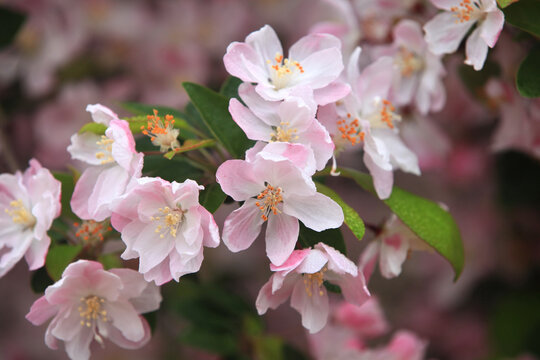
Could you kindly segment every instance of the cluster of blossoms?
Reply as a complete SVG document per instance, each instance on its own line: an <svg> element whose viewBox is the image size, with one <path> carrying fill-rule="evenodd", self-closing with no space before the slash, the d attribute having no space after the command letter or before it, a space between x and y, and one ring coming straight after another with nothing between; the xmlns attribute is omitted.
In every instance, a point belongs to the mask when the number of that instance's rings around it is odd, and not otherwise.
<svg viewBox="0 0 540 360"><path fill-rule="evenodd" d="M121 259L138 259L138 272L130 269L105 270L99 262L81 259L67 266L60 280L46 289L45 295L35 302L26 318L38 326L52 317L44 338L49 348L57 348L57 340L64 340L67 353L73 359L89 359L92 339L102 344L105 337L124 348L137 348L145 344L150 336L148 324L140 314L158 309L161 299L158 286L201 269L204 247L218 247L221 237L229 251L238 252L249 248L265 227L266 252L273 275L262 287L254 304L261 315L290 299L291 306L301 314L302 324L311 334L321 331L332 317L327 285L338 285L347 304L336 315L343 327L366 312L375 316L373 328L352 324L359 337L381 336L388 329L367 286L377 260L384 278L397 277L409 251L431 249L395 216L389 219L355 264L342 253L322 242L306 248L299 244L300 223L317 232L341 227L345 219L341 205L318 191L313 177L332 161L331 175L340 176L336 158L349 146L363 149L363 161L373 178L374 189L381 200L391 197L395 170L420 175L419 159L401 138L401 110L407 108L422 116L441 110L446 101L441 54L453 52L473 25L477 24L466 43L467 63L479 71L485 62L488 47L494 46L505 19L493 0L431 1L444 10L423 27L413 20L402 20L392 29L393 43L364 50L351 44L352 19L346 29L327 26L328 33L316 32L299 39L285 54L275 31L267 25L249 35L244 42L230 43L223 60L227 71L244 82L238 88L239 99L231 99L228 108L233 120L255 144L242 159L225 160L216 171L216 180L223 192L242 205L226 217L221 235L212 214L199 203L199 193L204 187L189 179L181 183L143 175L144 154L137 151L130 123L99 103L86 107L94 122L106 128L103 134L87 132L73 134L68 150L72 158L87 164L76 184L70 203L72 211L86 223L76 236L94 236L103 241L102 224L110 224L120 235L125 246ZM7 273L24 255L31 270L42 267L51 241L47 233L60 211L61 184L34 159L24 174L0 174L0 277ZM344 355L320 348L320 359L422 359L426 344L410 333L398 333L387 347L369 350L357 337ZM162 152L179 149L178 131L170 114L161 119L156 110L142 130Z"/></svg>

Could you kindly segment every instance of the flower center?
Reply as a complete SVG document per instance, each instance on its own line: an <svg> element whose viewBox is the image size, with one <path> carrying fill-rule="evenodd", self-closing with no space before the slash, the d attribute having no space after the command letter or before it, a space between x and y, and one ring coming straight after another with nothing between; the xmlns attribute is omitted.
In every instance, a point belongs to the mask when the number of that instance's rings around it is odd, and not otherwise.
<svg viewBox="0 0 540 360"><path fill-rule="evenodd" d="M284 58L282 54L277 53L274 59L275 64L270 65L271 70L270 73L271 77L270 80L276 89L281 89L287 86L293 77L305 72L303 68L298 61L295 61ZM272 64L272 60L267 60L267 64Z"/></svg>
<svg viewBox="0 0 540 360"><path fill-rule="evenodd" d="M100 242L104 240L104 234L112 229L109 225L108 221L101 222L97 222L93 220L85 220L80 224L76 221L73 225L77 228L76 237L83 240L85 242L91 243Z"/></svg>
<svg viewBox="0 0 540 360"><path fill-rule="evenodd" d="M454 14L456 18L456 23L462 23L468 21L475 16L475 13L480 10L480 5L478 1L464 0L457 6L451 7L450 9Z"/></svg>
<svg viewBox="0 0 540 360"><path fill-rule="evenodd" d="M401 70L401 74L405 77L409 77L423 68L424 65L422 59L415 53L410 51L403 47L401 47L398 54L395 59L395 62Z"/></svg>
<svg viewBox="0 0 540 360"><path fill-rule="evenodd" d="M384 99L381 101L380 99L376 99L377 107L378 109L368 117L371 127L376 128L388 127L388 128L392 129L395 127L394 122L401 120L401 116L395 113L395 108L390 101Z"/></svg>
<svg viewBox="0 0 540 360"><path fill-rule="evenodd" d="M107 315L107 311L103 309L103 307L105 300L100 297L96 296L89 296L80 299L81 304L78 308L79 313L81 318L80 324L83 326L91 327L94 322L99 318L104 322L108 321Z"/></svg>
<svg viewBox="0 0 540 360"><path fill-rule="evenodd" d="M349 112L347 115L347 119L341 119L337 121L338 129L341 134L341 138L349 141L353 145L363 141L365 136L364 132L358 130L359 126L359 119L355 118L351 120L351 115Z"/></svg>
<svg viewBox="0 0 540 360"><path fill-rule="evenodd" d="M180 145L177 138L179 134L179 129L174 129L174 125L175 121L173 115L166 115L164 123L158 115L158 111L154 109L153 111L154 115L148 115L147 118L148 121L147 126L141 126L142 134L149 136L152 142L156 146L160 146L160 151L165 153L169 149L173 150L180 147Z"/></svg>
<svg viewBox="0 0 540 360"><path fill-rule="evenodd" d="M9 207L4 210L12 219L13 223L22 225L25 227L32 227L36 222L35 217L27 210L22 201L23 200L17 199L19 200L14 200L10 202Z"/></svg>
<svg viewBox="0 0 540 360"><path fill-rule="evenodd" d="M261 217L264 221L268 220L268 216L271 212L275 215L282 212L277 208L279 203L283 203L282 193L283 195L282 189L279 187L275 188L268 183L266 189L261 192L257 197L258 201L254 204L260 209L262 213Z"/></svg>
<svg viewBox="0 0 540 360"><path fill-rule="evenodd" d="M324 273L329 269L325 266L318 272L311 274L303 273L303 279L304 283L306 292L310 298L312 297L314 288L318 291L319 296L324 295L324 291L322 287L324 280Z"/></svg>
<svg viewBox="0 0 540 360"><path fill-rule="evenodd" d="M297 129L292 129L287 126L289 126L289 122L280 122L280 125L274 128L275 131L270 134L271 140L270 138L270 142L291 142L298 139L298 135L296 135L297 131Z"/></svg>
<svg viewBox="0 0 540 360"><path fill-rule="evenodd" d="M101 164L105 164L110 163L115 161L113 157L112 156L112 145L114 142L114 140L107 137L108 136L102 135L100 140L95 143L100 147L101 151L97 151L95 155L97 159L101 160Z"/></svg>
<svg viewBox="0 0 540 360"><path fill-rule="evenodd" d="M176 237L178 229L183 220L184 214L188 211L183 211L178 205L178 208L172 209L167 206L166 207L157 209L161 216L154 216L150 218L153 221L157 221L161 223L156 227L155 232L160 234L160 238L164 238L169 233L172 237Z"/></svg>

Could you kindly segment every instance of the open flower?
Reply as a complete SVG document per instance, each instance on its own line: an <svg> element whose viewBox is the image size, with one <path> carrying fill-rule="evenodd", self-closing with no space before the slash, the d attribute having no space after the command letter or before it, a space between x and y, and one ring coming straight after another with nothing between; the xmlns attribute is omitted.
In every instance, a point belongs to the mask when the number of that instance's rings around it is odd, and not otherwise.
<svg viewBox="0 0 540 360"><path fill-rule="evenodd" d="M340 286L345 300L356 305L361 305L371 296L365 284L364 276L353 263L342 254L333 248L323 243L319 243L312 249L295 250L287 260L281 266L271 265L271 270L275 272L270 279L261 289L256 301L256 305L259 315L265 314L268 308L275 309L290 297L292 307L302 315L302 325L312 333L320 331L326 324L329 312L329 301L327 291L323 284L326 280Z"/></svg>
<svg viewBox="0 0 540 360"><path fill-rule="evenodd" d="M64 341L67 354L72 360L87 360L90 356L90 344L93 339L104 346L103 338L107 338L123 348L132 349L141 348L150 338L150 329L148 323L140 314L157 310L161 301L161 297L158 287L145 281L139 273L130 269L114 269L106 271L100 263L93 261L79 260L66 268L60 280L46 289L45 294L34 303L26 317L33 325L41 325L53 316L45 335L45 342L50 349L58 349L57 339Z"/></svg>
<svg viewBox="0 0 540 360"><path fill-rule="evenodd" d="M228 160L219 167L216 177L224 192L237 201L244 201L243 205L229 215L225 221L223 231L223 242L233 252L244 250L250 246L260 233L263 223L268 222L266 232L266 253L273 264L281 264L288 258L294 249L299 233L298 219L309 228L318 231L339 227L343 222L343 212L340 206L328 197L317 192L315 185L308 174L295 164L296 159L305 157L296 154L305 150L304 146L292 147L288 153L289 158L279 153L261 151L255 155L252 161Z"/></svg>
<svg viewBox="0 0 540 360"><path fill-rule="evenodd" d="M281 44L274 30L270 26L266 25L259 30L248 35L245 42L234 42L229 45L223 60L228 72L244 81L257 84L256 90L265 100L276 101L285 99L300 89L309 89L310 95L319 104L326 104L336 101L346 95L349 91L348 86L340 83L330 85L333 81L337 79L343 68L342 56L340 50L341 44L338 38L328 34L313 34L303 37L290 48L287 59L285 58Z"/></svg>
<svg viewBox="0 0 540 360"><path fill-rule="evenodd" d="M497 6L496 0L430 0L436 7L445 11L437 15L423 26L426 33L425 39L431 51L437 55L455 52L461 42L473 25L478 24L469 36L466 43L466 58L465 63L473 66L476 71L482 69L487 56L488 47L492 48L496 43L504 24L504 14Z"/></svg>
<svg viewBox="0 0 540 360"><path fill-rule="evenodd" d="M84 171L76 184L71 201L73 212L82 219L101 221L111 215L110 205L125 192L130 181L141 176L143 164L143 154L136 152L134 139L127 122L116 118L110 119L105 107L100 107L98 111L86 110L91 111L95 122L99 122L103 116L108 122L108 127L103 136L88 132L73 135L68 150L73 158L85 162L91 166Z"/></svg>
<svg viewBox="0 0 540 360"><path fill-rule="evenodd" d="M122 255L123 259L139 258L139 271L144 274L146 281L155 281L158 286L174 278L177 282L182 275L199 271L203 258L203 246L214 247L219 246L219 232L212 215L198 202L199 190L204 189L194 181L189 179L182 183L170 182L157 178L149 178L145 177L139 179L122 200L115 204L111 220L112 225L121 233L122 239L128 246Z"/></svg>
<svg viewBox="0 0 540 360"><path fill-rule="evenodd" d="M334 149L334 145L327 131L315 118L316 106L309 106L300 98L290 98L280 102L267 102L257 94L254 87L249 84L242 84L239 89L240 96L248 108L244 107L237 99L231 99L229 109L233 119L242 128L249 139L270 142L283 142L304 144L313 151L316 162L317 170L322 170L332 155Z"/></svg>
<svg viewBox="0 0 540 360"><path fill-rule="evenodd" d="M61 183L53 177L49 170L43 168L37 160L31 159L29 168L23 173L18 172L14 174L0 174L0 277L5 275L24 255L31 271L43 266L51 240L47 233L54 219L60 215L61 207L60 199L61 193Z"/></svg>

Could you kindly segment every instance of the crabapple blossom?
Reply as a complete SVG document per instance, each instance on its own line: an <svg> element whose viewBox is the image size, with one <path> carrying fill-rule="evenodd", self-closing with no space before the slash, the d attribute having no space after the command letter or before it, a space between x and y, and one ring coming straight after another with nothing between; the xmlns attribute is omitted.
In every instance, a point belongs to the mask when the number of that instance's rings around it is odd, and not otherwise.
<svg viewBox="0 0 540 360"><path fill-rule="evenodd" d="M143 165L143 154L136 152L134 139L127 122L113 117L115 115L108 108L98 105L86 109L92 113L95 122L108 123L108 127L104 135L99 136L93 133L87 132L80 134L74 134L71 139L71 145L67 148L73 159L80 160L90 165L82 174L76 184L71 201L71 206L74 213L82 219L101 221L110 216L111 212L110 206L117 198L124 194L129 183L135 178L140 177Z"/></svg>
<svg viewBox="0 0 540 360"><path fill-rule="evenodd" d="M61 193L61 183L53 177L49 170L43 168L37 160L33 159L29 162L29 168L23 173L18 172L14 174L0 174L0 278L4 275L24 256L31 271L43 266L51 240L47 233L54 219L60 215L61 207L60 199Z"/></svg>
<svg viewBox="0 0 540 360"><path fill-rule="evenodd" d="M340 227L344 220L342 208L331 199L317 192L315 185L311 179L310 175L297 166L298 159L306 158L300 153L306 151L304 146L291 147L285 156L276 152L258 152L251 161L235 160L228 160L219 167L216 175L217 181L221 186L223 191L237 201L244 201L243 205L228 216L225 221L223 231L223 242L233 252L244 250L250 246L257 237L264 222L268 222L266 232L266 253L273 264L281 264L288 258L294 249L299 233L298 219L307 227L317 231Z"/></svg>
<svg viewBox="0 0 540 360"><path fill-rule="evenodd" d="M400 106L414 104L420 113L424 115L431 111L440 111L444 105L446 94L441 78L446 74L439 55L435 55L430 52L424 39L420 25L416 22L411 20L401 20L393 29L394 43L391 45L375 49L375 57L386 56L391 56L394 60L395 69L392 90L392 99Z"/></svg>
<svg viewBox="0 0 540 360"><path fill-rule="evenodd" d="M341 105L332 104L324 107L319 111L319 119L329 132L334 135L334 142L342 142L335 147L345 146L343 142L349 142L354 145L362 142L364 153L364 162L373 177L374 187L379 197L384 200L390 196L393 185L393 170L398 169L418 175L420 174L417 156L402 142L395 124L402 119L395 111L393 104L388 100L392 79L393 60L389 57L382 57L368 66L360 73L359 68L359 61L361 49L357 48L351 56L347 69L347 78L352 90L350 94L344 98Z"/></svg>
<svg viewBox="0 0 540 360"><path fill-rule="evenodd" d="M341 44L338 38L328 34L311 34L302 38L291 47L287 58L285 58L281 44L274 30L270 26L266 25L247 36L245 42L234 42L229 45L223 60L226 69L230 74L239 78L245 82L256 83L255 89L260 96L269 101L276 101L285 99L298 91L309 90L309 98L321 105L336 101L345 96L349 91L349 87L341 83L333 83L339 76L343 68L342 56L340 50Z"/></svg>
<svg viewBox="0 0 540 360"><path fill-rule="evenodd" d="M389 325L385 318L382 310L377 298L372 296L360 306L345 302L341 303L335 311L335 317L337 322L343 326L353 331L359 336L363 338L372 338L383 335L389 331Z"/></svg>
<svg viewBox="0 0 540 360"><path fill-rule="evenodd" d="M254 86L247 84L242 84L239 89L239 96L248 107L243 106L237 99L231 99L229 109L233 119L242 129L250 139L268 142L284 142L304 144L313 151L317 170L322 170L332 155L334 149L334 145L327 131L315 118L316 106L310 106L299 98L289 98L281 102L267 102L257 94Z"/></svg>
<svg viewBox="0 0 540 360"><path fill-rule="evenodd" d="M126 195L114 205L111 220L112 226L120 232L123 240L127 247L122 255L124 259L139 258L139 270L144 276L147 281L155 281L158 286L175 278L177 282L182 275L199 271L203 258L203 245L209 247L217 247L219 243L219 233L218 228L212 216L198 201L199 190L204 189L194 181L189 179L182 183L169 182L159 178L152 178L144 177L139 179Z"/></svg>
<svg viewBox="0 0 540 360"><path fill-rule="evenodd" d="M374 241L367 246L362 255L360 261L360 266L363 270L366 278L369 281L378 257L381 274L388 279L396 277L401 273L402 265L411 250L422 250L429 251L434 250L415 234L414 234L394 213L386 223L385 223L381 232Z"/></svg>
<svg viewBox="0 0 540 360"><path fill-rule="evenodd" d="M497 6L496 0L431 0L432 4L444 11L436 16L424 25L425 38L431 51L438 55L452 53L456 51L462 40L473 26L477 25L466 41L466 57L465 64L471 65L477 71L482 69L487 56L488 47L492 48L496 43L504 24L504 13Z"/></svg>
<svg viewBox="0 0 540 360"><path fill-rule="evenodd" d="M249 162L254 162L257 158L257 154L260 152L270 153L282 157L283 160L289 160L291 161L308 176L310 176L314 174L316 170L315 163L315 159L312 151L304 145L300 144L280 142L276 142L266 143L258 140L254 146L246 151L245 160Z"/></svg>
<svg viewBox="0 0 540 360"><path fill-rule="evenodd" d="M79 260L67 266L60 280L46 289L44 296L35 301L26 317L33 325L40 325L53 317L45 333L45 344L52 349L58 349L58 340L64 341L67 354L72 360L87 360L90 356L90 344L93 339L104 346L104 338L107 338L121 347L129 349L138 349L147 343L151 336L149 324L140 314L157 310L162 299L157 286L144 280L142 275L132 269L112 269L107 272L99 262L84 260Z"/></svg>
<svg viewBox="0 0 540 360"><path fill-rule="evenodd" d="M329 312L329 301L327 292L323 284L325 279L340 286L345 300L357 305L361 305L369 298L370 294L366 286L363 274L349 259L333 248L323 243L319 243L311 249L295 250L287 260L281 265L271 265L271 270L275 272L267 283L261 288L256 301L256 305L259 315L265 314L268 308L275 309L290 297L292 307L300 313L302 318L302 325L312 333L320 331L326 324Z"/></svg>

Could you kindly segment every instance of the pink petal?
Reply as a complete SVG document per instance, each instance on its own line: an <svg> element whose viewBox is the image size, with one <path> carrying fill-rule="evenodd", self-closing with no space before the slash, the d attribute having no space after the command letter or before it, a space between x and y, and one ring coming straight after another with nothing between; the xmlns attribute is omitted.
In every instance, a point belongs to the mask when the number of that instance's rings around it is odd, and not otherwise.
<svg viewBox="0 0 540 360"><path fill-rule="evenodd" d="M145 318L139 315L139 320L143 326L144 334L140 340L136 341L131 341L126 338L116 327L110 326L107 337L110 341L123 348L128 349L137 349L143 346L150 340L151 336L151 330L149 325Z"/></svg>
<svg viewBox="0 0 540 360"><path fill-rule="evenodd" d="M392 84L393 72L392 70L394 66L392 57L382 57L369 65L364 69L360 75L356 84L357 98L362 102L362 113L366 115L374 111L374 99L388 99L388 94Z"/></svg>
<svg viewBox="0 0 540 360"><path fill-rule="evenodd" d="M300 250L294 250L286 261L280 265L270 264L270 269L275 272L280 271L289 271L294 269L299 266L310 253L312 251L309 249L304 249Z"/></svg>
<svg viewBox="0 0 540 360"><path fill-rule="evenodd" d="M50 236L46 235L41 239L32 241L30 245L25 254L25 258L29 266L29 270L35 270L41 267L45 264L45 260L51 241Z"/></svg>
<svg viewBox="0 0 540 360"><path fill-rule="evenodd" d="M465 64L470 65L477 71L482 69L487 56L488 46L484 39L481 36L481 27L477 27L469 36L466 43L466 57Z"/></svg>
<svg viewBox="0 0 540 360"><path fill-rule="evenodd" d="M85 132L81 134L77 133L71 136L71 143L66 150L71 154L71 158L73 159L82 161L91 165L101 165L101 159L96 158L96 153L101 150L97 143L102 138L98 135L90 132Z"/></svg>
<svg viewBox="0 0 540 360"><path fill-rule="evenodd" d="M313 94L316 103L321 106L333 103L343 98L348 95L351 91L351 87L347 84L339 81L335 81L320 89L316 89Z"/></svg>
<svg viewBox="0 0 540 360"><path fill-rule="evenodd" d="M44 295L37 300L33 303L30 310L26 316L26 319L34 325L40 325L55 315L58 311L58 306L50 304Z"/></svg>
<svg viewBox="0 0 540 360"><path fill-rule="evenodd" d="M139 315L130 302L127 301L123 302L110 302L106 304L107 316L111 318L114 326L119 329L127 340L134 341L139 341L144 338L145 332L143 325L140 319Z"/></svg>
<svg viewBox="0 0 540 360"><path fill-rule="evenodd" d="M337 48L330 48L314 53L301 62L304 72L301 76L301 83L314 89L318 89L326 86L338 78L344 67L343 65L341 51Z"/></svg>
<svg viewBox="0 0 540 360"><path fill-rule="evenodd" d="M270 140L270 134L274 132L271 126L268 125L255 116L250 110L241 104L238 100L234 98L230 100L229 107L229 111L233 119L237 124L246 134L249 139L268 141Z"/></svg>
<svg viewBox="0 0 540 360"><path fill-rule="evenodd" d="M399 234L395 234L382 240L380 251L380 257L379 264L381 273L384 277L389 279L398 276L401 272L401 267L407 256L409 248L409 243L401 238Z"/></svg>
<svg viewBox="0 0 540 360"><path fill-rule="evenodd" d="M198 210L200 212L201 220L201 224L203 231L203 246L210 247L214 248L218 246L220 241L219 230L214 218L211 213L202 206L200 206Z"/></svg>
<svg viewBox="0 0 540 360"><path fill-rule="evenodd" d="M387 350L395 355L397 360L419 360L424 359L427 343L419 338L413 333L409 331L402 330L395 334L387 348Z"/></svg>
<svg viewBox="0 0 540 360"><path fill-rule="evenodd" d="M367 283L370 279L373 272L380 253L380 241L372 241L364 250L360 258L359 263L359 267L358 271L363 273Z"/></svg>
<svg viewBox="0 0 540 360"><path fill-rule="evenodd" d="M273 61L277 54L284 55L282 48L281 43L278 38L276 33L271 26L265 25L260 29L249 34L246 38L246 44L250 45L255 51L258 54L260 63L266 65L267 60Z"/></svg>
<svg viewBox="0 0 540 360"><path fill-rule="evenodd" d="M260 209L255 205L256 199L248 199L240 208L232 212L226 219L224 224L222 240L231 252L236 252L247 249L259 235L263 221Z"/></svg>
<svg viewBox="0 0 540 360"><path fill-rule="evenodd" d="M473 23L469 21L461 22L457 22L453 12L444 12L437 15L427 23L424 25L425 39L428 44L430 51L437 55L451 53L455 52Z"/></svg>
<svg viewBox="0 0 540 360"><path fill-rule="evenodd" d="M359 306L344 302L336 311L336 318L340 324L342 324L358 333L362 337L376 337L384 335L389 329L389 325L385 318L382 310L376 297L370 297L363 305Z"/></svg>
<svg viewBox="0 0 540 360"><path fill-rule="evenodd" d="M359 306L363 304L369 299L371 295L367 287L366 282L364 276L362 272L358 272L358 274L356 277L348 274L341 276L335 283L340 286L343 295L346 301L352 304ZM327 280L332 281L331 278Z"/></svg>
<svg viewBox="0 0 540 360"><path fill-rule="evenodd" d="M263 181L255 177L253 171L253 165L248 162L240 160L229 160L221 164L217 171L216 176L217 181L220 185L223 191L237 201L242 201L260 193L264 188Z"/></svg>
<svg viewBox="0 0 540 360"><path fill-rule="evenodd" d="M269 126L277 126L280 121L278 114L279 102L270 101L266 100L259 95L252 84L248 83L242 83L238 89L239 96L246 105L253 113L257 117Z"/></svg>
<svg viewBox="0 0 540 360"><path fill-rule="evenodd" d="M504 14L501 10L497 9L493 11L488 13L485 18L480 25L480 35L484 40L488 46L492 48L496 43L502 29L504 25Z"/></svg>
<svg viewBox="0 0 540 360"><path fill-rule="evenodd" d="M226 70L232 75L237 77L244 81L257 83L262 82L267 82L268 73L260 62L260 57L250 45L243 43L233 42L228 46L227 51L223 59Z"/></svg>
<svg viewBox="0 0 540 360"><path fill-rule="evenodd" d="M329 260L328 263L328 269L336 273L341 274L348 274L354 276L358 275L358 270L355 264L351 261L344 255L332 247L321 242L315 245L315 249L319 249L327 254Z"/></svg>
<svg viewBox="0 0 540 360"><path fill-rule="evenodd" d="M310 196L301 196L291 195L283 205L283 211L284 213L295 217L302 221L306 227L310 228L316 231L320 231L332 228L337 228L342 225L344 217L341 207L331 199L324 195L319 193L316 193Z"/></svg>
<svg viewBox="0 0 540 360"><path fill-rule="evenodd" d="M298 142L305 143L309 145L313 151L314 156L316 163L316 169L322 171L332 156L334 151L334 144L328 132L318 121L314 121L309 130L298 135L299 137Z"/></svg>
<svg viewBox="0 0 540 360"><path fill-rule="evenodd" d="M294 287L297 282L301 282L301 279L297 276L289 276L279 282L283 285L279 288L273 289L274 278L280 276L280 274L274 274L267 283L265 283L259 292L255 304L259 315L265 314L269 308L275 309L287 300L291 295Z"/></svg>
<svg viewBox="0 0 540 360"><path fill-rule="evenodd" d="M292 60L301 62L312 54L320 51L325 49L334 48L341 49L341 41L336 37L332 35L328 34L310 34L303 37L294 44L292 46L289 50L289 58Z"/></svg>
<svg viewBox="0 0 540 360"><path fill-rule="evenodd" d="M275 215L273 214L269 215L268 223L266 231L266 252L268 257L273 264L279 265L285 262L292 253L295 247L298 238L299 230L298 220L294 217L282 213Z"/></svg>
<svg viewBox="0 0 540 360"><path fill-rule="evenodd" d="M70 340L65 342L65 348L68 355L71 359L84 360L88 360L90 357L90 344L93 338L93 333L91 329L86 327L81 327L79 323L79 327L83 329L77 332L75 337Z"/></svg>
<svg viewBox="0 0 540 360"><path fill-rule="evenodd" d="M302 325L311 333L315 333L321 330L326 325L329 311L329 305L328 296L326 290L323 286L319 288L316 281L312 282L311 292L311 296L309 296L303 282L301 281L297 281L291 296L291 306L301 314L302 320Z"/></svg>
<svg viewBox="0 0 540 360"><path fill-rule="evenodd" d="M166 238L161 239L159 235L155 231L155 226L152 224L148 224L138 236L133 245L133 250L139 254L139 270L141 273L145 273L163 261L169 254L174 247L174 242Z"/></svg>
<svg viewBox="0 0 540 360"><path fill-rule="evenodd" d="M373 179L373 183L378 196L381 199L387 199L391 194L393 186L393 174L392 170L387 170L380 167L373 159L372 154L366 151L364 154L364 163L368 169Z"/></svg>
<svg viewBox="0 0 540 360"><path fill-rule="evenodd" d="M298 273L309 274L313 274L320 271L329 261L328 255L325 252L315 248L316 249L310 249L308 254L302 262L294 271Z"/></svg>
<svg viewBox="0 0 540 360"><path fill-rule="evenodd" d="M92 118L94 122L103 124L108 126L111 120L119 119L117 114L110 109L100 104L90 104L86 106L86 111L91 113Z"/></svg>
<svg viewBox="0 0 540 360"><path fill-rule="evenodd" d="M167 257L161 262L152 268L148 271L144 273L145 280L149 282L154 281L157 286L160 286L172 280L173 278L170 268L169 264L171 258Z"/></svg>
<svg viewBox="0 0 540 360"><path fill-rule="evenodd" d="M394 27L393 32L394 39L396 45L404 47L410 49L419 54L422 53L426 44L423 35L422 30L419 23L411 20L402 20Z"/></svg>
<svg viewBox="0 0 540 360"><path fill-rule="evenodd" d="M449 10L453 7L459 6L460 0L430 0L433 5L440 9L451 11Z"/></svg>

